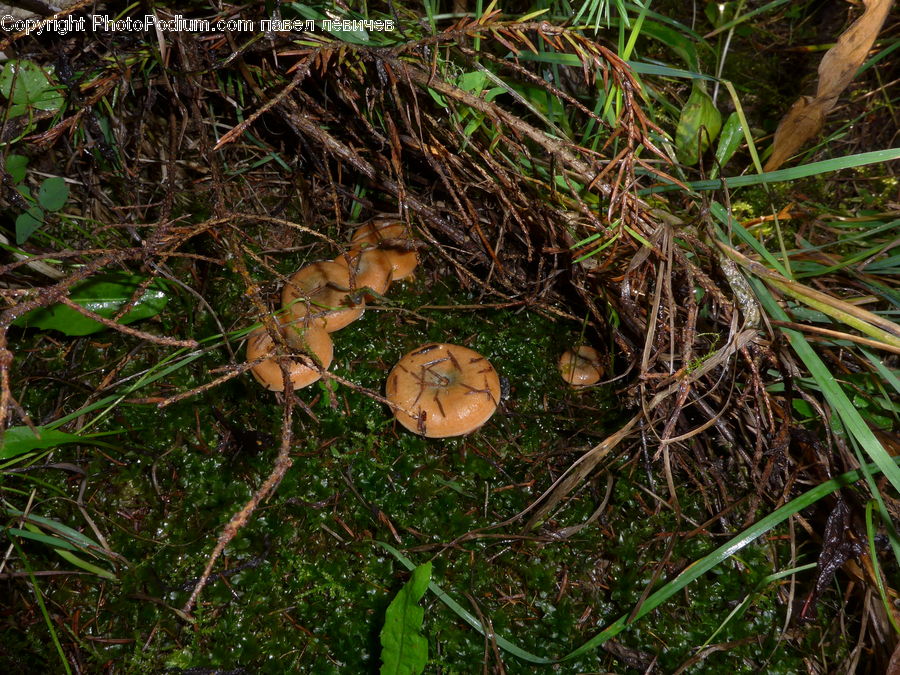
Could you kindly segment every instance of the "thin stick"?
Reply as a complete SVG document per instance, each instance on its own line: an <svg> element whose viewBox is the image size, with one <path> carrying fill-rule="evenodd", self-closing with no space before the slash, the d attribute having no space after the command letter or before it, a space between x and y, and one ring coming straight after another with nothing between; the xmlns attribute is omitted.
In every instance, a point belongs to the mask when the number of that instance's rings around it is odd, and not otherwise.
<svg viewBox="0 0 900 675"><path fill-rule="evenodd" d="M208 560L207 564L189 599L182 610L189 617L200 594L208 582L215 564L227 546L248 521L260 503L274 492L287 472L292 466L293 460L290 456L292 433L293 398L288 390L284 406L281 443L272 471L260 487L240 510L234 514L219 536L218 541Z"/></svg>

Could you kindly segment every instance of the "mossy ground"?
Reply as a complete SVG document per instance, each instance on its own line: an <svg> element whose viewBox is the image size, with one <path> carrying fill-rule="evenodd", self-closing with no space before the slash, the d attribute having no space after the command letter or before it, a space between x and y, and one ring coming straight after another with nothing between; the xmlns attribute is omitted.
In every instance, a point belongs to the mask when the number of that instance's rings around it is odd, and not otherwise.
<svg viewBox="0 0 900 675"><path fill-rule="evenodd" d="M403 550L416 562L434 561L434 580L466 607L489 618L495 630L528 651L544 656L563 656L638 603L674 531L685 534L709 518L702 497L688 487L680 497L686 520L680 521L651 494L662 483L659 468L636 446L625 447L609 467L613 488L608 506L596 522L564 540L549 536L558 528L583 522L602 500L607 475L592 479L534 538L504 538L498 534L520 534L515 525L446 546L465 533L501 522L522 511L581 453L614 429L629 412L613 385L577 393L562 383L554 366L563 348L581 340L582 326L520 309L453 309L452 305L473 306L483 300L438 271L440 262L426 254L416 279L392 288L385 302L336 335L333 373L380 393L387 371L405 352L429 340L462 343L485 354L509 382L510 394L499 412L479 433L458 439L427 440L407 432L394 423L383 405L359 392L326 380L300 393L317 418L296 411L292 467L276 491L229 546L200 602L195 625L184 624L173 609L183 606L223 525L247 500L270 470L280 434L281 405L246 375L165 409L121 402L94 429L119 429L110 448L57 449L51 460L78 464L86 473L83 503L112 548L130 562L116 569L116 584L87 576L38 579L62 643L91 669L142 672L189 668L245 669L249 672L375 672L379 661L379 634L385 608L406 578L404 568L374 542L381 539ZM754 545L620 636L617 644L637 655L620 661L601 650L555 667L558 672L620 671L654 656L664 671L674 670L708 640L730 647L709 654L694 670L795 672L821 631L813 625L790 639L782 635L785 608L776 585L756 586L764 576L788 565L787 543L777 535ZM73 409L116 363L119 379L151 368L167 352L105 333L69 343L67 353L54 338L31 333L22 335L34 360L53 359L75 384L52 402L36 380L24 400L39 420ZM433 672L474 672L486 654L484 639L433 596L427 595L425 624ZM32 600L25 585L6 583L14 592L4 637L6 657L26 669L59 666L40 614L21 619ZM81 484L53 468L6 479L6 499L19 504L32 486L39 492L34 512L86 530L74 503ZM228 359L222 347L154 384L162 397L203 383ZM679 539L659 578L663 581L723 541L718 524ZM210 279L208 300L231 328L243 327L252 311L236 283ZM215 323L187 297L174 296L161 320L170 334L182 331L187 322L212 335ZM35 570L61 567L49 549L29 541L25 547ZM533 672L534 667L506 654L507 672ZM749 596L748 606L716 633L730 612ZM304 262L296 257L278 262L287 272Z"/></svg>

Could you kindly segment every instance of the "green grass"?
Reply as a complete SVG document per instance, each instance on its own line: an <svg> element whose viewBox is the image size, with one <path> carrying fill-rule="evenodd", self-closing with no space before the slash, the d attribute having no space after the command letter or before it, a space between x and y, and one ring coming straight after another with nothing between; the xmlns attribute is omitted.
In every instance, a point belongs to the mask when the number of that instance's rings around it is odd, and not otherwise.
<svg viewBox="0 0 900 675"><path fill-rule="evenodd" d="M774 335L783 337L802 394L786 409L783 424L825 434L855 453L862 468L827 479L798 473L804 491L749 507L739 500L734 518L714 520L705 484L685 481L678 489L679 515L667 507L664 467L649 461L651 432L622 447L532 533L496 525L525 510L568 466L635 413L623 404L625 382L582 393L565 388L552 366L564 347L582 338L583 325L519 309L463 309L486 299L452 280L443 256L428 254L419 279L391 292L386 304L336 336L335 374L379 393L386 373L402 354L427 341L460 341L486 354L511 384L511 397L485 429L471 437L440 441L422 439L397 428L383 404L327 379L299 394L315 417L295 411L291 471L227 548L192 618L180 612L222 528L269 474L281 431L281 406L246 374L162 409L156 403L210 382L232 363L229 353L259 318L232 266L210 264L200 273L180 260L171 267L183 282L200 285L218 320L179 286L171 285L169 305L140 325L167 335L194 336L198 349L170 349L107 332L76 340L16 328L17 390L42 435L38 440L25 424L8 431L1 457L4 537L20 567L0 658L49 669L113 665L124 673L174 668L246 668L255 672L363 672L377 667L385 612L416 566L433 565L422 630L429 643L429 669L469 673L495 641L508 672L533 672L533 664L561 661L574 672L633 667L646 655L668 673L693 660L712 672L752 666L772 672L797 672L811 657L833 665L850 653L854 642L834 625L860 626L851 601L826 592L812 625L784 634L785 583L797 584L798 598L813 585L821 542L793 533L791 517L819 518L838 489L862 495L876 592L887 605L900 548L885 500L900 488L900 471L872 429L897 426L900 377L877 343L895 345L898 258L889 249L896 223L885 212L891 185L880 165L900 158L897 148L842 152L834 142L866 117L860 113L792 167L763 174L759 157L768 121L758 119L776 86L739 80L748 36L768 39L760 21L791 10L779 1L695 26L657 6L592 0L579 5L541 3L526 19L537 22L578 14L582 35L600 34L639 74L655 142L675 157L677 128L691 83L726 84L716 106L734 109L699 169L672 168L688 190L643 171L642 194L692 224L707 212L720 229L685 228L685 234L732 246ZM500 66L513 57L487 30L470 40L475 53L462 58L450 46L432 50L435 73L483 100L503 105L552 134L601 151L611 131ZM239 157L222 152L222 175L261 208L308 208L305 176L290 175L296 200L255 188L297 170L291 149L269 140L271 119L245 131ZM246 51L242 71L220 63L213 80L237 110L213 129L216 140L261 107L253 89L277 92L289 79L257 52ZM563 74L581 59L535 37L538 50L516 53L610 125L621 119L622 91L567 81ZM423 91L429 109L459 129L459 155L480 146L501 155L506 128L482 112ZM502 159L532 178L551 204L582 202L601 212L603 201L540 155ZM125 235L63 208L59 228L38 228L32 241L47 248L132 245ZM806 205L826 219L830 240L810 239L800 223L741 224L781 212L795 190L813 194ZM617 220L608 232L571 235L599 259L619 246L652 247L645 233ZM398 36L338 31L322 37L351 44L324 68L355 62L361 79L384 74L351 57L359 46L391 46ZM167 216L198 222L210 208L188 182L159 189L178 207ZM334 256L316 238L299 236L296 254L265 254L282 275L309 259ZM709 446L742 497L757 488L731 447ZM353 218L384 196L354 175L340 191ZM851 199L831 200L829 186L836 173L868 181ZM848 285L865 298L866 314L809 293L814 286L839 297ZM152 51L143 47L127 61L151 81L162 71ZM609 504L593 525L564 540L546 534L588 520L607 493ZM425 38L447 26L430 3L412 38ZM277 224L247 221L238 230L253 249ZM121 113L122 89L100 103L102 129ZM221 255L226 248L212 236L185 247L191 253ZM266 295L275 291L274 271L249 262ZM788 387L774 370L763 372L769 395L783 395ZM292 4L284 11L320 18L323 7ZM638 655L634 664L603 651L617 645ZM872 70L897 48L888 43L862 70ZM48 373L61 373L59 396L47 397ZM893 557L875 550L874 535L886 533ZM796 330L797 324L838 331L829 337ZM380 16L366 6L342 11L347 17ZM383 132L387 118L376 109L367 120ZM852 365L836 375L834 350ZM831 413L824 425L811 401ZM475 17L495 8L476 1Z"/></svg>

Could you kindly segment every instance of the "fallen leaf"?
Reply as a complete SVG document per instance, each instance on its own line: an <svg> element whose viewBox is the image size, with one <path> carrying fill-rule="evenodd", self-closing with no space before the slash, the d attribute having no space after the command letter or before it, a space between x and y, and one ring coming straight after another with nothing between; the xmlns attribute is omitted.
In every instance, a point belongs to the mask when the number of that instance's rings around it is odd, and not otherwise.
<svg viewBox="0 0 900 675"><path fill-rule="evenodd" d="M835 46L826 52L818 68L819 80L815 97L804 96L798 99L780 122L774 138L772 153L764 168L766 172L775 170L821 130L827 113L834 107L840 95L852 81L855 74L864 61L884 22L894 0L865 0L866 11L840 37Z"/></svg>

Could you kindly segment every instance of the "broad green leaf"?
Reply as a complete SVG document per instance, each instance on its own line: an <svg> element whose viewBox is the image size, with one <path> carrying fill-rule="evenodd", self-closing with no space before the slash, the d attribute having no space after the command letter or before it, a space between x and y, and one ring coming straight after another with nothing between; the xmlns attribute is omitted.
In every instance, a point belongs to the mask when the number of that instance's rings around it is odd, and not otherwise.
<svg viewBox="0 0 900 675"><path fill-rule="evenodd" d="M4 65L0 74L0 92L11 104L8 114L9 118L20 116L26 113L29 108L35 108L46 111L60 110L64 102L64 98L57 89L55 84L44 70L34 62L23 60L9 60Z"/></svg>
<svg viewBox="0 0 900 675"><path fill-rule="evenodd" d="M465 72L457 78L457 86L462 89L477 95L485 88L487 78L485 74L479 71Z"/></svg>
<svg viewBox="0 0 900 675"><path fill-rule="evenodd" d="M423 672L427 662L428 650L427 640L421 633L424 611L418 604L428 587L431 576L432 563L428 562L415 568L409 582L402 588L386 610L385 623L380 636L382 647L382 666L380 671L382 675L417 675Z"/></svg>
<svg viewBox="0 0 900 675"><path fill-rule="evenodd" d="M40 205L48 211L57 211L62 208L69 196L69 188L65 181L62 177L52 177L43 181L38 192L37 200Z"/></svg>
<svg viewBox="0 0 900 675"><path fill-rule="evenodd" d="M37 427L38 436L27 426L8 428L0 439L0 460L9 459L34 450L49 449L61 445L85 441L79 435Z"/></svg>
<svg viewBox="0 0 900 675"><path fill-rule="evenodd" d="M11 154L6 157L6 170L10 175L14 183L21 183L24 179L26 175L26 171L28 162L28 158L24 156L15 154Z"/></svg>
<svg viewBox="0 0 900 675"><path fill-rule="evenodd" d="M93 278L73 288L69 298L79 305L106 318L112 318L131 297L142 281L143 277L112 273ZM105 329L103 325L62 304L32 311L17 319L13 324L18 326L57 330L67 335L76 336L92 334ZM154 316L164 308L169 299L160 280L155 280L146 290L140 300L118 323L127 324Z"/></svg>
<svg viewBox="0 0 900 675"><path fill-rule="evenodd" d="M18 216L16 220L16 241L18 245L24 244L33 233L43 225L44 211L38 206L31 206L28 210Z"/></svg>
<svg viewBox="0 0 900 675"><path fill-rule="evenodd" d="M884 382L891 385L896 393L900 394L900 378L898 378L897 373L884 365L883 361L870 351L865 349L859 350L865 355L872 365L878 372L884 380Z"/></svg>
<svg viewBox="0 0 900 675"><path fill-rule="evenodd" d="M682 112L676 132L676 142L677 156L680 162L687 165L693 165L697 163L701 154L705 152L713 140L717 137L722 125L721 115L707 92L705 82L698 80L693 80L691 94Z"/></svg>
<svg viewBox="0 0 900 675"><path fill-rule="evenodd" d="M716 165L712 167L710 173L711 177L717 176L721 167L725 166L730 159L744 140L744 131L739 116L737 112L732 112L727 119L723 126L716 151Z"/></svg>

